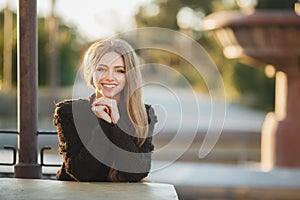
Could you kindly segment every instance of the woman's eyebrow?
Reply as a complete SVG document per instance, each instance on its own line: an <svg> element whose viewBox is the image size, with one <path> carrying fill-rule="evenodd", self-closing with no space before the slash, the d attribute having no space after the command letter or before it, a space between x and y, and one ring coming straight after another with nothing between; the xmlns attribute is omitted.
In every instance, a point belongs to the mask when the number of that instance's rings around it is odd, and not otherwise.
<svg viewBox="0 0 300 200"><path fill-rule="evenodd" d="M114 66L114 68L125 68L125 66L121 65L116 65L118 66Z"/></svg>
<svg viewBox="0 0 300 200"><path fill-rule="evenodd" d="M112 67L116 68L125 68L125 66L121 65L117 65ZM109 65L103 64L100 63L99 66L108 67L109 67Z"/></svg>

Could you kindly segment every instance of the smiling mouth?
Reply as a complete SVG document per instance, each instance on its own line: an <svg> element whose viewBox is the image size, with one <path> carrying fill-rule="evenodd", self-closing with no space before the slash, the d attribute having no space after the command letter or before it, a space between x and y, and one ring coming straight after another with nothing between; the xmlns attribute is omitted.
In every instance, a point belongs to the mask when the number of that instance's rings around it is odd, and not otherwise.
<svg viewBox="0 0 300 200"><path fill-rule="evenodd" d="M118 85L114 84L101 84L103 87L108 88L114 88Z"/></svg>

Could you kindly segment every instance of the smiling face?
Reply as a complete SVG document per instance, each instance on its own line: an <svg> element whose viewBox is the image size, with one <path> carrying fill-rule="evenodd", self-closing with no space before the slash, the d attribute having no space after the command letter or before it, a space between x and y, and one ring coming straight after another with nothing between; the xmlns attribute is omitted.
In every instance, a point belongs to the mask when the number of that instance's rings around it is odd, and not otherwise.
<svg viewBox="0 0 300 200"><path fill-rule="evenodd" d="M98 96L104 96L108 98L115 98L118 102L121 94L121 93L125 86L126 82L126 70L124 61L123 57L119 54L115 52L109 52L105 54L104 54L95 68L93 75L93 84L95 88L97 97Z"/></svg>

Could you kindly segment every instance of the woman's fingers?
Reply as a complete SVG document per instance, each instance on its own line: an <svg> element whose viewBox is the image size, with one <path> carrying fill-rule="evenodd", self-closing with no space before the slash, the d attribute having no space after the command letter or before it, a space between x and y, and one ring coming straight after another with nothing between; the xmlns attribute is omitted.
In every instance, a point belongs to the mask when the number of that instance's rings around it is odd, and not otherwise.
<svg viewBox="0 0 300 200"><path fill-rule="evenodd" d="M117 103L115 99L111 99L103 97L97 99L93 102L92 106L103 106L106 108L102 109L110 116L112 122L115 124L117 123L120 117Z"/></svg>
<svg viewBox="0 0 300 200"><path fill-rule="evenodd" d="M97 117L102 119L110 123L112 122L112 120L109 114L108 112L107 114L107 110L110 110L105 106L92 106L92 110Z"/></svg>
<svg viewBox="0 0 300 200"><path fill-rule="evenodd" d="M117 103L115 99L105 98L107 97L103 97L95 99L95 101L91 104L94 106L101 105L105 105L111 107L117 106Z"/></svg>

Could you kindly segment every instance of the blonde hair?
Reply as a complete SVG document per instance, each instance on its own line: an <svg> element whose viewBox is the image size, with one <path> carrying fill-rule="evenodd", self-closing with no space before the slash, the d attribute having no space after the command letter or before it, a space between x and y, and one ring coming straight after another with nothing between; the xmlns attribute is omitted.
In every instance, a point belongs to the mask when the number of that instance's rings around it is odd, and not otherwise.
<svg viewBox="0 0 300 200"><path fill-rule="evenodd" d="M133 49L128 43L123 40L119 39L108 39L94 42L88 49L85 54L82 64L84 74L84 78L87 84L94 88L93 81L93 72L103 55L109 52L115 52L123 56L126 72L126 84L123 90L121 95L121 99L119 103L125 106L127 113L126 113L130 121L135 129L135 142L138 147L141 147L145 141L148 134L148 119L144 103L142 97L142 91L141 86L142 82L141 73L139 67L138 58ZM110 173L110 177L112 181L119 181L121 179L116 170L112 169Z"/></svg>

